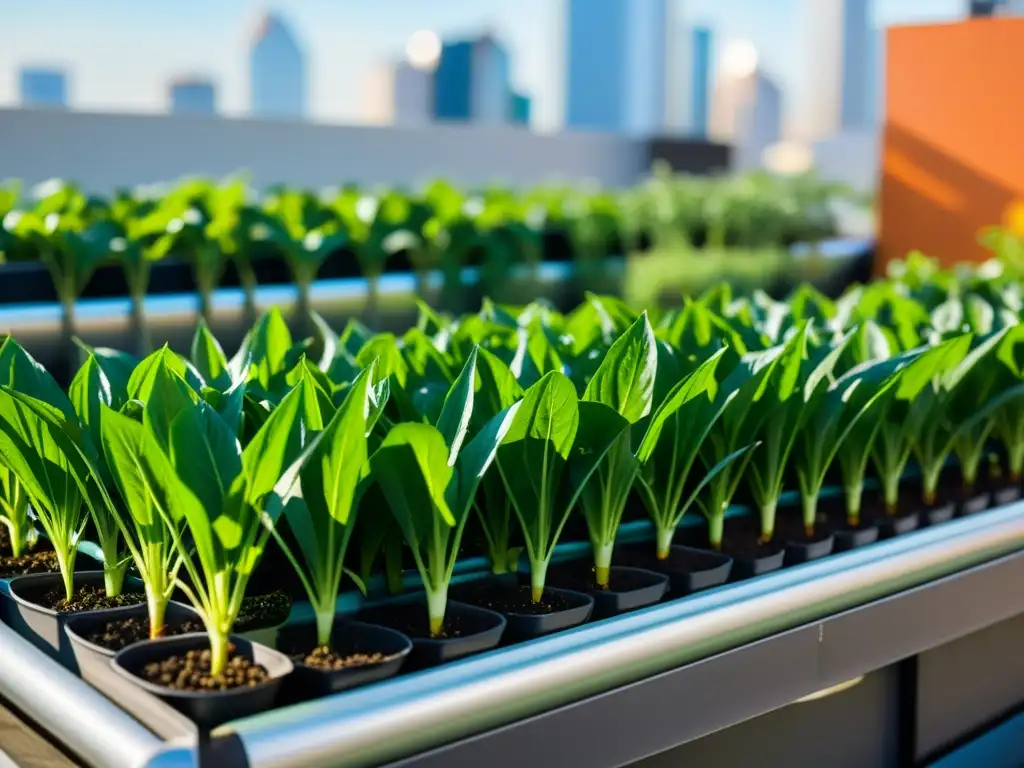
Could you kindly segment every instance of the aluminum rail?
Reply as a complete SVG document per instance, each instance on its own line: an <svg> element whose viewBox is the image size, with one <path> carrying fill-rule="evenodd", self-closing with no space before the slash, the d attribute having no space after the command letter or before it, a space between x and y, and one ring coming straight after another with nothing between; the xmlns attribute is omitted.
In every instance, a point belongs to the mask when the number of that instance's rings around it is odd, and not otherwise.
<svg viewBox="0 0 1024 768"><path fill-rule="evenodd" d="M0 622L0 694L41 728L58 737L60 742L85 764L99 768L137 768L144 765L159 768L190 768L196 764L194 752L189 746L165 743L104 696L43 654L5 625Z"/></svg>
<svg viewBox="0 0 1024 768"><path fill-rule="evenodd" d="M379 765L567 704L895 593L1024 548L1024 501L991 511L687 599L655 607L478 657L347 693L237 721L213 733L240 740L252 768Z"/></svg>

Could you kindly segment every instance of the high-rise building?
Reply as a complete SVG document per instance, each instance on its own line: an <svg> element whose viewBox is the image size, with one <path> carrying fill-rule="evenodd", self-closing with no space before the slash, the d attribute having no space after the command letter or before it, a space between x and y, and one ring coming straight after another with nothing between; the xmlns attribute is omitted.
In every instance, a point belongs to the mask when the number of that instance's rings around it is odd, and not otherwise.
<svg viewBox="0 0 1024 768"><path fill-rule="evenodd" d="M497 124L510 122L511 116L510 60L506 50L492 35L485 35L477 39L444 43L433 77L434 116L439 120Z"/></svg>
<svg viewBox="0 0 1024 768"><path fill-rule="evenodd" d="M40 108L54 108L61 109L67 107L67 78L64 71L56 68L32 67L24 67L20 70L19 77L20 104L25 107Z"/></svg>
<svg viewBox="0 0 1024 768"><path fill-rule="evenodd" d="M212 116L216 115L216 91L214 83L207 79L195 77L196 78L182 78L172 81L169 88L170 110L173 114L183 115Z"/></svg>
<svg viewBox="0 0 1024 768"><path fill-rule="evenodd" d="M747 171L762 167L764 152L782 139L783 105L781 89L760 66L756 51L750 43L733 43L726 49L715 85L710 128L711 138L733 145L733 171Z"/></svg>
<svg viewBox="0 0 1024 768"><path fill-rule="evenodd" d="M408 62L386 63L372 70L367 80L364 107L364 121L372 124L408 127L425 125L431 121L433 110L433 74L430 70L414 66Z"/></svg>
<svg viewBox="0 0 1024 768"><path fill-rule="evenodd" d="M307 77L305 55L301 46L283 19L278 14L268 13L261 18L250 51L250 86L251 114L256 117L275 119L301 119L306 116L307 94Z"/></svg>
<svg viewBox="0 0 1024 768"><path fill-rule="evenodd" d="M696 27L691 32L690 102L689 131L696 138L707 138L709 128L712 82L713 54L713 32L707 27Z"/></svg>
<svg viewBox="0 0 1024 768"><path fill-rule="evenodd" d="M807 47L808 98L809 112L806 117L806 126L811 139L825 138L840 132L864 130L871 127L872 78L870 0L805 0Z"/></svg>
<svg viewBox="0 0 1024 768"><path fill-rule="evenodd" d="M511 121L513 124L527 126L530 124L532 108L532 101L530 97L524 94L512 91L511 96Z"/></svg>
<svg viewBox="0 0 1024 768"><path fill-rule="evenodd" d="M1024 16L1024 1L1020 0L969 0L968 7L968 13L970 17L1015 16Z"/></svg>
<svg viewBox="0 0 1024 768"><path fill-rule="evenodd" d="M659 133L665 126L670 55L668 43L671 27L669 0L567 0L566 37L566 126L571 129L611 131L636 135L649 135Z"/></svg>

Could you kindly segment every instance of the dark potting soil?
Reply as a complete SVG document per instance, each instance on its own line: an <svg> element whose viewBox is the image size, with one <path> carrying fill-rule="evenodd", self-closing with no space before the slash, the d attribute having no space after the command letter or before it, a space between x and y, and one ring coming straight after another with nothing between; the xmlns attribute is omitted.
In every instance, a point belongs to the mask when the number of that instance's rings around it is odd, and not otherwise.
<svg viewBox="0 0 1024 768"><path fill-rule="evenodd" d="M725 523L721 551L725 554L741 560L751 561L776 555L783 546L777 536L775 540L766 543L760 541L760 527L759 520L752 515L728 519Z"/></svg>
<svg viewBox="0 0 1024 768"><path fill-rule="evenodd" d="M565 567L564 566L552 572L549 582L562 588L583 592L587 592L599 589L596 583L596 572L594 566L582 564ZM651 586L651 575L631 570L617 570L613 568L610 572L609 583L601 590L610 592L619 593L626 593Z"/></svg>
<svg viewBox="0 0 1024 768"><path fill-rule="evenodd" d="M277 626L287 619L291 610L292 601L286 592L280 590L264 595L254 595L245 598L234 625L234 632L243 632Z"/></svg>
<svg viewBox="0 0 1024 768"><path fill-rule="evenodd" d="M37 550L20 556L16 558L8 552L6 556L0 555L0 578L12 578L16 576L43 573L55 572L59 568L56 554L51 551L41 551Z"/></svg>
<svg viewBox="0 0 1024 768"><path fill-rule="evenodd" d="M171 656L164 660L145 664L139 676L154 684L181 691L223 691L243 687L253 687L269 680L269 674L265 668L240 655L234 654L232 645L227 665L222 675L215 677L210 674L210 664L211 654L209 649L192 650L180 656Z"/></svg>
<svg viewBox="0 0 1024 768"><path fill-rule="evenodd" d="M150 625L148 617L138 618L134 617L106 622L102 630L85 635L84 640L112 651L118 651L130 645L150 638ZM189 620L182 623L165 625L163 637L175 636L195 632L204 632L204 625L199 620Z"/></svg>
<svg viewBox="0 0 1024 768"><path fill-rule="evenodd" d="M862 514L857 524L851 526L847 519L845 500L838 498L819 502L818 520L823 522L831 531L859 531L873 527L874 523Z"/></svg>
<svg viewBox="0 0 1024 768"><path fill-rule="evenodd" d="M465 615L453 610L446 611L442 633L431 638L427 608L423 602L410 602L391 605L386 607L369 609L359 617L368 622L394 629L412 638L429 639L452 639L474 635L492 627L482 623L478 617Z"/></svg>
<svg viewBox="0 0 1024 768"><path fill-rule="evenodd" d="M125 591L115 597L109 597L102 587L87 585L76 588L71 601L66 600L63 587L50 589L36 597L32 598L32 602L60 613L71 613L98 610L136 605L145 601L145 596L143 592Z"/></svg>
<svg viewBox="0 0 1024 768"><path fill-rule="evenodd" d="M307 654L298 653L291 656L293 661L311 667L324 670L337 670L365 666L381 662L386 658L384 654L378 652L370 653L340 650L336 651L322 645Z"/></svg>
<svg viewBox="0 0 1024 768"><path fill-rule="evenodd" d="M805 528L800 509L785 508L779 510L777 515L774 536L775 540L783 543L790 542L798 544L814 544L825 540L832 535L832 527L829 522L827 515L821 513L817 514L812 535L808 536Z"/></svg>
<svg viewBox="0 0 1024 768"><path fill-rule="evenodd" d="M479 591L470 594L468 601L477 606L505 614L514 615L537 616L560 612L575 607L562 595L545 589L539 602L533 602L531 587L524 585L489 585Z"/></svg>

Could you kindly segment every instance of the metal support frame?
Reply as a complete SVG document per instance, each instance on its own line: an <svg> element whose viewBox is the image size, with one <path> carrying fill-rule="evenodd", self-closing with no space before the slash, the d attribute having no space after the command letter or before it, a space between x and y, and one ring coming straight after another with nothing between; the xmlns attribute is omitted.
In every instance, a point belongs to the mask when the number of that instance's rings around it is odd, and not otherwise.
<svg viewBox="0 0 1024 768"><path fill-rule="evenodd" d="M1024 572L1024 506L1022 502L864 548L455 663L228 724L214 732L211 747L235 750L219 766L246 764L254 768L383 764L398 760L397 765L564 765L567 757L584 765L621 765L717 731L1023 612L1024 598L1018 588ZM193 765L198 757L187 745L162 743L92 688L52 663L0 625L0 693L90 764L114 767L145 764L167 766Z"/></svg>

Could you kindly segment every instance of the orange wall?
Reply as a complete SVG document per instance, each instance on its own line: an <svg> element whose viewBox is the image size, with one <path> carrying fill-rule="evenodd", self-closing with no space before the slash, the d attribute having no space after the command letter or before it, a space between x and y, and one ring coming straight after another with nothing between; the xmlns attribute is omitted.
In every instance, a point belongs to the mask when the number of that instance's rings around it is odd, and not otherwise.
<svg viewBox="0 0 1024 768"><path fill-rule="evenodd" d="M1002 221L1005 209L1012 200L1024 197L1024 19L978 19L954 24L890 29L887 38L887 86L879 211L880 215L877 272L883 273L887 262L917 249L940 259L944 264L983 259L988 253L977 244L978 229Z"/></svg>

